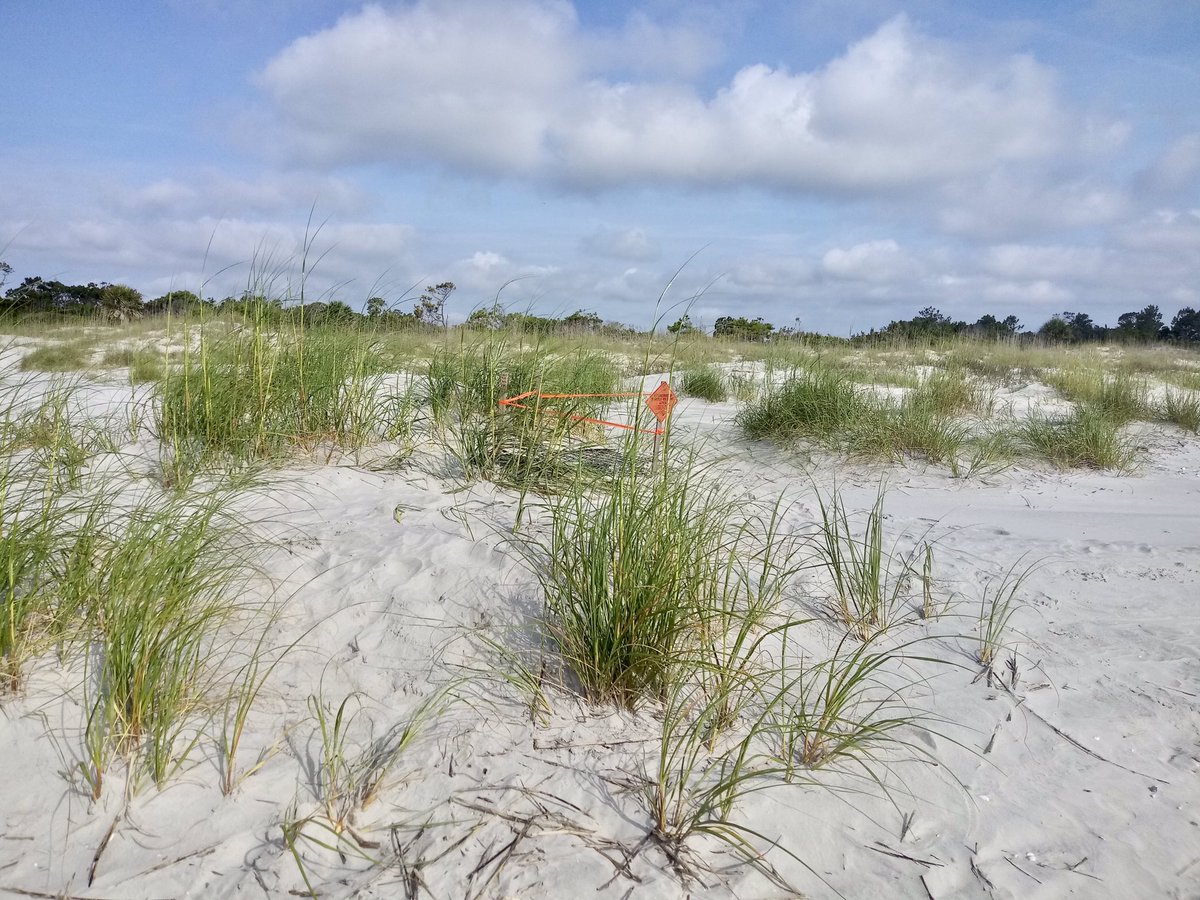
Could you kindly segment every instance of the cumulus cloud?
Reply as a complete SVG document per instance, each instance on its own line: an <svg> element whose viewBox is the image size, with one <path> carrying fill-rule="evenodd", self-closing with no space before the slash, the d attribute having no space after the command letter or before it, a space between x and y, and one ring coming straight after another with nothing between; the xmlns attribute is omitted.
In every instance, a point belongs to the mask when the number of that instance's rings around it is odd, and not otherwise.
<svg viewBox="0 0 1200 900"><path fill-rule="evenodd" d="M1010 308L1014 306L1032 306L1044 311L1049 315L1051 310L1058 310L1078 299L1076 293L1067 287L1045 279L1040 279L1029 282L1003 282L987 285L981 290L980 295L987 304L994 304L999 308Z"/></svg>
<svg viewBox="0 0 1200 900"><path fill-rule="evenodd" d="M715 36L693 26L665 24L652 19L643 12L634 11L622 27L583 37L580 43L589 68L625 72L635 75L649 75L684 78L699 75L722 57L720 42Z"/></svg>
<svg viewBox="0 0 1200 900"><path fill-rule="evenodd" d="M514 262L503 253L491 250L475 251L471 256L452 263L449 267L449 277L460 288L478 295L488 296L513 285L529 280L535 286L558 271L557 267L534 263Z"/></svg>
<svg viewBox="0 0 1200 900"><path fill-rule="evenodd" d="M586 252L615 259L634 261L651 261L659 258L661 252L658 242L651 238L643 228L632 227L623 229L597 231L585 237L581 242L582 249Z"/></svg>
<svg viewBox="0 0 1200 900"><path fill-rule="evenodd" d="M920 33L902 16L887 22L823 67L802 73L762 63L747 65L711 95L679 79L613 79L608 69L638 58L638 28L599 55L568 2L519 0L509 3L424 1L394 9L369 6L325 30L296 41L272 59L258 77L289 149L297 158L327 166L371 161L404 165L423 160L467 171L551 180L591 187L645 181L709 184L747 183L813 191L855 191L915 187L986 171L999 164L1039 159L1078 148L1082 127L1060 100L1053 72L1028 56L981 60ZM646 23L640 29L663 46L693 46L687 35ZM692 51L681 49L670 54L684 61Z"/></svg>
<svg viewBox="0 0 1200 900"><path fill-rule="evenodd" d="M579 63L571 52L576 24L574 10L564 3L518 3L424 2L391 11L372 5L342 18L334 27L294 42L267 65L259 80L275 106L298 155L317 162L390 161L425 157L483 172L528 172L540 162L548 119L560 102L560 86L579 78Z"/></svg>
<svg viewBox="0 0 1200 900"><path fill-rule="evenodd" d="M1054 173L1000 167L979 177L952 182L942 188L935 214L937 224L942 230L953 234L992 240L1004 239L1036 232L1070 229L1089 229L1115 224L1132 211L1135 203L1123 186L1092 176L1061 177Z"/></svg>
<svg viewBox="0 0 1200 900"><path fill-rule="evenodd" d="M860 243L848 248L834 248L827 251L822 258L822 270L826 275L843 280L882 283L910 279L918 273L917 263L903 251L895 240L887 239Z"/></svg>
<svg viewBox="0 0 1200 900"><path fill-rule="evenodd" d="M736 289L757 294L770 294L789 291L817 281L819 266L811 260L800 256L760 256L740 260L729 272L725 281Z"/></svg>

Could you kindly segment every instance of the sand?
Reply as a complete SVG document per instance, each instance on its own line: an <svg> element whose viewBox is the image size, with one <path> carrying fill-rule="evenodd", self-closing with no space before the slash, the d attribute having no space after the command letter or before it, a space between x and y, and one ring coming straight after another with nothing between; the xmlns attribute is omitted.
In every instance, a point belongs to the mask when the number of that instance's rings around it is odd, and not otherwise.
<svg viewBox="0 0 1200 900"><path fill-rule="evenodd" d="M148 783L132 794L118 770L94 803L74 775L82 713L78 669L48 657L34 666L25 692L0 700L0 896L120 898L285 897L308 889L284 838L284 822L314 816L298 846L304 870L320 897L751 898L794 895L710 839L696 838L680 861L646 838L649 820L638 784L662 727L652 708L635 714L589 705L566 690L552 690L544 718L500 675L505 663L483 639L515 649L531 646L540 600L534 579L510 544L518 497L491 484L462 484L437 449L428 446L392 470L376 471L350 458L300 464L275 472L255 511L281 544L265 563L282 613L270 632L273 647L300 641L277 667L250 719L234 793L222 795L216 749L204 742L163 791ZM938 719L905 735L926 760L882 760L886 791L850 771L758 793L739 802L733 817L780 844L767 858L793 888L810 897L1200 898L1200 441L1168 427L1138 426L1147 455L1134 475L1021 467L982 479L956 480L941 468L849 465L744 442L731 424L734 405L683 400L673 426L698 441L727 484L765 499L786 496L792 528L810 528L817 511L814 491L838 484L850 509L870 508L883 475L890 540L936 540L937 589L963 618L903 626L940 665L914 665L911 701ZM452 681L464 699L438 715L406 750L376 801L355 815L352 827L368 846L346 839L332 852L316 793L320 741L310 703L361 709L350 732L353 745L407 720L419 703ZM985 586L1017 564L1035 563L1009 634L1019 671L1014 685L1003 662L989 685L972 658L973 617ZM121 410L133 397L129 388L110 383L86 394L97 410ZM151 472L151 444L140 440L122 449L124 471ZM814 580L796 605L820 607L820 586ZM817 624L813 645L833 645L834 626ZM1028 408L1042 392L1030 387L1009 398Z"/></svg>

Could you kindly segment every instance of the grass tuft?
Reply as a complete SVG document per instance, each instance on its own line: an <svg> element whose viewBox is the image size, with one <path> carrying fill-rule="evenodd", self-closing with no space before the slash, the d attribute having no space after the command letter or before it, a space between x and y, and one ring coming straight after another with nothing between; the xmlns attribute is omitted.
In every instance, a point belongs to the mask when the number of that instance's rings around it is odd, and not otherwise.
<svg viewBox="0 0 1200 900"><path fill-rule="evenodd" d="M703 399L709 402L724 402L728 396L726 386L719 370L711 366L704 366L686 369L682 376L681 389L684 394Z"/></svg>
<svg viewBox="0 0 1200 900"><path fill-rule="evenodd" d="M1066 417L1056 418L1034 411L1017 430L1016 439L1021 448L1037 456L1067 468L1089 468L1128 471L1136 465L1138 450L1128 437L1122 433L1121 425L1102 410L1088 405L1080 405Z"/></svg>

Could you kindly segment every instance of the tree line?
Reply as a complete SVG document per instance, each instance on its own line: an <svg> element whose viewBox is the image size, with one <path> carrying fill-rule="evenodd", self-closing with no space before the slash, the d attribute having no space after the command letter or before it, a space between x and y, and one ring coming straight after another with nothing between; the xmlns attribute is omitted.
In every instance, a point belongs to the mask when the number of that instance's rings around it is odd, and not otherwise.
<svg viewBox="0 0 1200 900"><path fill-rule="evenodd" d="M275 320L301 321L311 325L363 323L386 330L447 328L446 303L457 287L449 281L427 286L409 309L398 308L409 301L408 294L391 303L379 295L369 298L362 313L338 299L286 304L282 299L257 296L252 290L219 301L179 289L149 300L129 285L90 282L81 286L35 277L29 277L0 296L0 314L100 315L114 321L128 321L149 314L185 314L205 310L244 313ZM1153 304L1120 315L1113 327L1096 323L1087 313L1067 311L1050 316L1036 331L1027 332L1016 316L983 315L974 322L956 321L933 306L922 308L912 319L892 320L887 326L857 334L850 340L862 343L886 339L937 340L961 335L990 339L1030 339L1035 336L1054 342L1157 342L1200 343L1200 311L1184 306L1166 323L1159 307ZM518 330L530 333L581 332L605 334L617 337L637 335L638 330L619 322L607 321L592 311L580 309L562 318L507 311L498 303L472 311L463 326L475 330ZM714 320L712 337L757 342L788 340L817 341L832 339L802 329L798 318L791 326L778 327L762 318L725 315ZM705 334L687 313L666 327L668 332L680 336ZM4 286L13 268L0 260L0 289Z"/></svg>
<svg viewBox="0 0 1200 900"><path fill-rule="evenodd" d="M965 335L996 339L1039 336L1048 341L1064 343L1107 342L1168 342L1191 343L1200 342L1200 311L1190 307L1182 307L1167 324L1159 307L1151 304L1140 310L1122 313L1114 326L1101 325L1085 312L1066 311L1052 315L1035 332L1026 332L1016 316L1010 315L1001 320L991 314L980 317L975 323L954 320L934 307L925 307L913 319L892 321L886 327L857 335L855 339L867 341L884 338L900 338L926 340Z"/></svg>

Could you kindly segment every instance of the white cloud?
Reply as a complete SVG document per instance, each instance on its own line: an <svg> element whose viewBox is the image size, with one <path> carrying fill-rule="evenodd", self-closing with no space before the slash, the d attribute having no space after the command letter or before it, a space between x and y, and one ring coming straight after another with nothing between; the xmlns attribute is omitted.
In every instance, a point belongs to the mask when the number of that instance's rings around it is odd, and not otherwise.
<svg viewBox="0 0 1200 900"><path fill-rule="evenodd" d="M846 249L834 248L826 252L822 258L822 271L830 277L850 281L882 283L909 280L918 274L918 267L915 261L906 254L894 240L886 239L860 243Z"/></svg>
<svg viewBox="0 0 1200 900"><path fill-rule="evenodd" d="M1146 171L1138 179L1139 187L1158 196L1172 197L1200 185L1200 134L1182 135L1172 142Z"/></svg>
<svg viewBox="0 0 1200 900"><path fill-rule="evenodd" d="M1046 312L1047 317L1054 311L1059 310L1077 300L1075 292L1063 286L1048 280L1043 279L1030 282L1003 282L987 286L982 290L981 295L987 304L997 304L1003 308L1011 305L1036 307Z"/></svg>
<svg viewBox="0 0 1200 900"><path fill-rule="evenodd" d="M530 263L515 263L502 253L488 250L475 252L469 257L449 265L449 278L460 288L478 295L490 296L513 285L528 281L534 285L557 272L557 267ZM500 298L504 303L506 298Z"/></svg>
<svg viewBox="0 0 1200 900"><path fill-rule="evenodd" d="M582 249L590 253L616 259L635 261L650 261L659 258L661 252L658 242L651 238L643 228L634 227L622 229L597 231L581 240Z"/></svg>
<svg viewBox="0 0 1200 900"><path fill-rule="evenodd" d="M818 266L812 261L799 256L760 256L739 261L730 271L726 279L727 283L738 289L758 294L767 294L790 291L817 280Z"/></svg>
<svg viewBox="0 0 1200 900"><path fill-rule="evenodd" d="M1053 72L1028 56L984 60L918 33L903 16L893 19L822 68L797 74L777 65L749 64L710 97L677 80L617 81L595 68L606 56L588 52L589 44L569 3L516 0L506 3L425 1L391 10L371 5L322 32L297 40L271 61L259 77L294 155L326 166L367 161L400 164L423 160L469 171L553 180L587 186L655 181L710 184L750 183L816 191L913 187L984 172L1001 163L1039 159L1079 148L1080 125L1060 101ZM688 45L687 35L647 24L630 29L626 46L640 47L639 28L666 44Z"/></svg>
<svg viewBox="0 0 1200 900"><path fill-rule="evenodd" d="M376 4L342 18L334 27L294 42L268 64L259 79L285 123L287 135L301 156L318 162L350 162L426 158L487 172L528 172L541 161L547 120L558 104L561 84L577 80L579 64L571 52L575 18L573 8L563 3L423 2L389 12Z"/></svg>
<svg viewBox="0 0 1200 900"><path fill-rule="evenodd" d="M1200 256L1196 253L1200 245L1200 208L1189 210L1159 209L1125 225L1117 233L1117 239L1123 247L1131 249L1172 252L1183 251L1200 268Z"/></svg>
<svg viewBox="0 0 1200 900"><path fill-rule="evenodd" d="M988 239L1005 239L1041 231L1094 228L1114 224L1130 213L1133 202L1127 191L1106 181L1087 176L1067 178L1030 169L1016 170L1007 167L994 170L978 178L964 179L945 186L935 213L938 225L945 231L955 234Z"/></svg>
<svg viewBox="0 0 1200 900"><path fill-rule="evenodd" d="M581 38L589 68L603 70L612 68L632 73L679 77L695 76L711 67L722 55L719 41L711 34L690 25L666 25L652 19L642 11L633 11L621 28Z"/></svg>
<svg viewBox="0 0 1200 900"><path fill-rule="evenodd" d="M1094 246L1031 245L1005 244L986 248L980 264L983 271L1002 278L1029 281L1069 279L1081 282L1093 282L1107 277L1106 269L1109 255L1104 249Z"/></svg>

